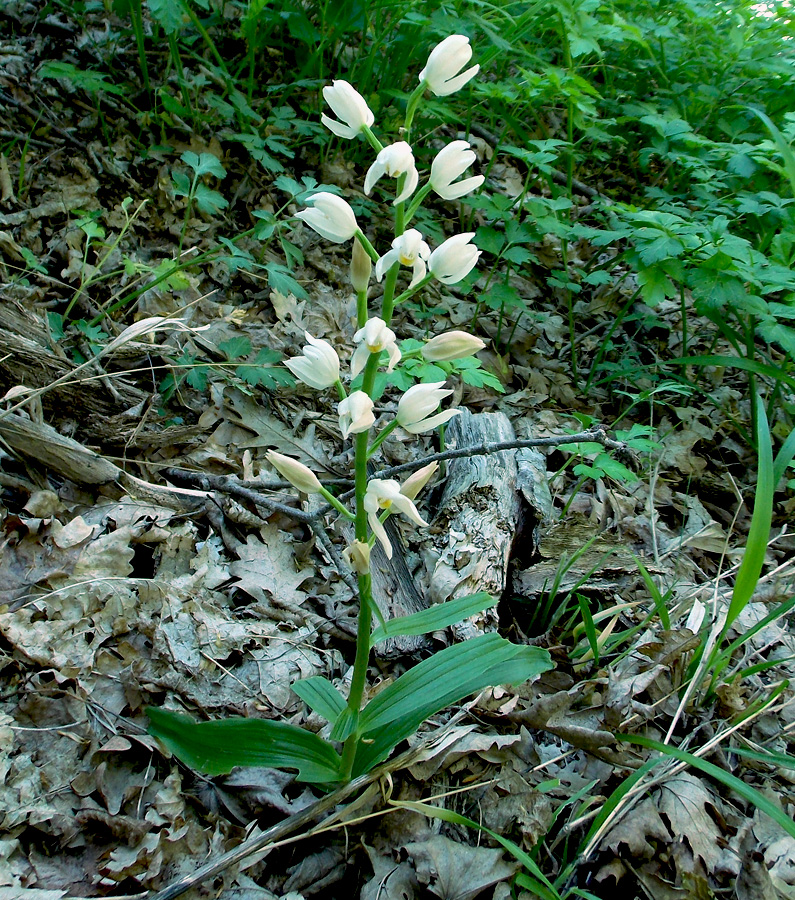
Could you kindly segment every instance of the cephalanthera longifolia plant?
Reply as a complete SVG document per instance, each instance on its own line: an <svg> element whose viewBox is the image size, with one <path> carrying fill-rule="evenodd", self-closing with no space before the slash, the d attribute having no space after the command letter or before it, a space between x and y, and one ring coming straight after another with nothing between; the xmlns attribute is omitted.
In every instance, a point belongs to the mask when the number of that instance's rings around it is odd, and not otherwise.
<svg viewBox="0 0 795 900"><path fill-rule="evenodd" d="M355 660L347 699L323 676L296 682L294 692L332 725L328 739L290 724L242 718L196 723L182 715L150 708L151 732L187 763L208 774L222 774L237 766L268 766L295 769L302 781L331 784L358 777L386 758L398 743L412 735L425 719L466 696L488 686L522 682L552 666L547 651L513 644L492 633L449 647L414 667L362 706L371 649L378 642L394 636L430 633L489 607L495 601L485 592L448 602L406 617L384 621L373 599L369 555L376 540L390 559L393 551L383 522L397 512L418 526L426 525L413 502L438 467L433 462L402 482L368 477L367 463L396 426L418 435L452 419L456 410L439 411L440 402L452 392L441 382L413 385L400 397L394 418L375 433L374 397L376 377L380 367L391 373L402 361L391 322L396 304L412 296L434 279L446 284L458 283L472 270L480 256L470 233L452 235L432 251L420 232L408 226L430 192L450 201L480 187L483 176L460 178L476 158L466 141L453 141L437 153L426 181L421 188L410 139L412 120L427 90L440 97L453 93L475 76L479 67L465 68L472 54L467 37L452 34L433 49L407 104L402 140L384 146L373 131L374 116L363 97L348 83L339 79L322 91L336 119L324 114L321 121L338 137L351 140L362 134L377 154L363 181L366 194L384 177L394 179L394 237L389 250L380 256L363 233L348 202L326 191L314 194L298 217L325 239L340 244L352 241L351 280L357 295L357 324L346 389L339 352L327 341L308 335L303 354L285 363L301 382L319 391L337 390L341 437L352 436L355 447L355 490L352 510L331 494L306 465L271 450L268 461L301 493L322 495L340 515L352 521L356 535L344 555L358 577L360 604ZM485 345L476 336L454 331L434 337L417 350L427 362L442 362L466 358ZM376 279L385 283L379 316L369 317L367 293L374 262ZM408 285L398 292L403 266L411 269Z"/></svg>

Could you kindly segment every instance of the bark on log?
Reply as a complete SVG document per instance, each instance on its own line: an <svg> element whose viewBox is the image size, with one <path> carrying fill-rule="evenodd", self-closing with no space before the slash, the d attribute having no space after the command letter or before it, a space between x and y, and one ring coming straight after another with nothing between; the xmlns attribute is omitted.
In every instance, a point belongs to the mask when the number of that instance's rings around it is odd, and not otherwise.
<svg viewBox="0 0 795 900"><path fill-rule="evenodd" d="M449 476L433 526L437 536L434 542L439 556L431 577L430 594L432 602L436 603L481 591L487 591L495 597L495 603L504 590L510 553L520 514L520 501L517 489L516 451L502 451L498 453L456 459L449 465ZM508 417L501 413L483 413L474 415L463 409L452 421L447 431L447 444L456 447L516 439ZM496 611L490 610L474 622L469 621L453 628L457 637L463 640L481 631L496 629Z"/></svg>

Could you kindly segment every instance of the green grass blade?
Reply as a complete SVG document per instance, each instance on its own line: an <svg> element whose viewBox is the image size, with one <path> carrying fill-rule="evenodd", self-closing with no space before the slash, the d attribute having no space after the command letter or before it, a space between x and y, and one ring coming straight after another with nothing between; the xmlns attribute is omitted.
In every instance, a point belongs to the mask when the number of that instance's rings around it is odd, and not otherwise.
<svg viewBox="0 0 795 900"><path fill-rule="evenodd" d="M787 375L780 368L738 356L724 355L706 355L700 356L677 358L667 361L672 365L717 366L729 368L736 368L769 378L776 382L782 382L791 388L795 389L795 378Z"/></svg>
<svg viewBox="0 0 795 900"><path fill-rule="evenodd" d="M795 838L795 822L777 806L759 791L723 769L679 748L664 744L647 737L616 734L616 739L655 750L666 756L675 758L697 769L730 789L778 823L791 837Z"/></svg>
<svg viewBox="0 0 795 900"><path fill-rule="evenodd" d="M593 617L590 611L587 598L578 593L576 597L582 617L587 639L594 658L594 663L598 665L600 655L597 635Z"/></svg>
<svg viewBox="0 0 795 900"><path fill-rule="evenodd" d="M549 893L540 895L560 900L560 895L552 883L548 880L534 860L523 850L513 842L482 825L452 810L417 801L389 801L391 805L411 810L433 818L439 819L454 824L479 830L489 835L500 844L522 865L531 873L539 885L531 887L536 891L540 885Z"/></svg>
<svg viewBox="0 0 795 900"><path fill-rule="evenodd" d="M659 589L641 560L636 555L632 554L634 560L642 576L648 591L653 601L661 622L663 626L666 630L670 630L671 626L669 614L663 597Z"/></svg>
<svg viewBox="0 0 795 900"><path fill-rule="evenodd" d="M298 770L298 780L317 783L327 783L339 780L340 757L330 744L313 733L289 724L261 719L234 718L197 723L188 716L149 706L146 711L150 721L149 733L156 737L176 756L191 767L209 775L225 774L236 766L263 766Z"/></svg>
<svg viewBox="0 0 795 900"><path fill-rule="evenodd" d="M788 437L780 449L774 461L773 475L774 489L785 475L786 470L795 454L795 430L793 430Z"/></svg>
<svg viewBox="0 0 795 900"><path fill-rule="evenodd" d="M758 473L753 514L745 552L737 574L725 625L723 630L724 634L750 601L758 583L766 553L772 519L773 497L775 487L773 471L772 443L763 402L757 394L753 399L757 406L757 423Z"/></svg>
<svg viewBox="0 0 795 900"><path fill-rule="evenodd" d="M494 605L497 601L485 591L474 594L441 603L407 616L388 620L374 631L371 638L372 644L397 636L426 634L441 629L470 617Z"/></svg>

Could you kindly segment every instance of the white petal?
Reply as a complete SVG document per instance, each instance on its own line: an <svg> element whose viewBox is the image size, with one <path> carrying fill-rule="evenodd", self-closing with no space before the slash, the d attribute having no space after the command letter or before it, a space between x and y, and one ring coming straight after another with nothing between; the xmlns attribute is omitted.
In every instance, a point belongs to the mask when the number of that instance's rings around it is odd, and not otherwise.
<svg viewBox="0 0 795 900"><path fill-rule="evenodd" d="M385 172L385 165L376 160L369 168L365 178L364 189L366 195L370 194L374 185Z"/></svg>
<svg viewBox="0 0 795 900"><path fill-rule="evenodd" d="M370 513L368 516L368 522L372 531L382 546L388 559L392 559L392 547L383 525L379 520L377 513Z"/></svg>
<svg viewBox="0 0 795 900"><path fill-rule="evenodd" d="M378 283L382 280L383 276L399 259L399 252L395 248L389 251L377 261L375 268L376 276Z"/></svg>
<svg viewBox="0 0 795 900"><path fill-rule="evenodd" d="M416 188L418 183L418 172L415 166L413 166L407 170L404 188L400 195L393 201L393 205L403 202L411 196Z"/></svg>
<svg viewBox="0 0 795 900"><path fill-rule="evenodd" d="M459 413L461 410L447 410L413 424L402 426L404 430L412 434L417 434L432 430L439 425L443 424Z"/></svg>
<svg viewBox="0 0 795 900"><path fill-rule="evenodd" d="M321 122L338 137L349 139L355 137L359 133L356 129L335 120L323 113L321 116Z"/></svg>
<svg viewBox="0 0 795 900"><path fill-rule="evenodd" d="M485 181L485 176L481 175L476 175L455 183L442 187L436 189L436 193L445 200L455 200L477 189Z"/></svg>
<svg viewBox="0 0 795 900"><path fill-rule="evenodd" d="M363 370L368 360L370 354L366 344L361 343L356 349L351 360L351 377L354 378Z"/></svg>

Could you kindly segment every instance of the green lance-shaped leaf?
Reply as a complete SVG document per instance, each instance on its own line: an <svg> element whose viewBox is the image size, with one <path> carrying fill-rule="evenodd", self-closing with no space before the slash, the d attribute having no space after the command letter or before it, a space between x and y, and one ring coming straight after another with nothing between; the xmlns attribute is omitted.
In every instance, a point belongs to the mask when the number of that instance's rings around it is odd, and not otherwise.
<svg viewBox="0 0 795 900"><path fill-rule="evenodd" d="M359 721L360 741L353 768L353 777L362 774L387 757L393 747L413 734L428 717L471 694L490 686L522 682L551 668L553 664L548 653L543 649L512 644L495 634L486 634L447 648L420 663L378 694L362 711Z"/></svg>
<svg viewBox="0 0 795 900"><path fill-rule="evenodd" d="M440 603L410 615L388 620L374 631L371 637L371 645L392 637L427 634L468 618L495 605L496 600L486 592L478 593Z"/></svg>
<svg viewBox="0 0 795 900"><path fill-rule="evenodd" d="M340 757L329 743L312 733L289 724L259 719L235 718L197 723L188 716L156 708L149 707L146 711L150 721L149 733L159 739L171 752L188 765L208 775L227 774L234 766L262 766L297 770L299 781L327 783L339 780Z"/></svg>
<svg viewBox="0 0 795 900"><path fill-rule="evenodd" d="M759 580L766 553L772 520L773 496L775 489L772 443L763 402L757 394L752 400L757 407L758 475L752 519L744 555L737 574L731 601L723 631L723 635L751 600Z"/></svg>
<svg viewBox="0 0 795 900"><path fill-rule="evenodd" d="M321 676L314 676L292 684L292 690L313 710L333 725L339 716L346 708L345 700L329 680Z"/></svg>

